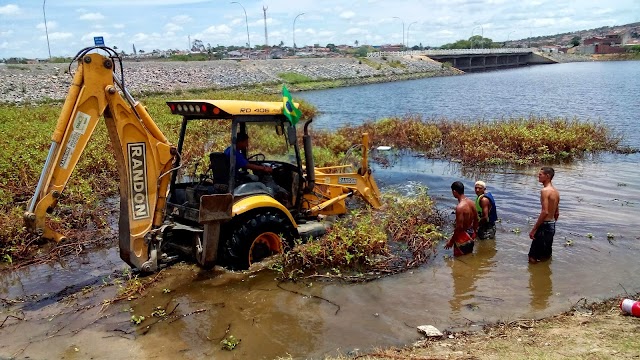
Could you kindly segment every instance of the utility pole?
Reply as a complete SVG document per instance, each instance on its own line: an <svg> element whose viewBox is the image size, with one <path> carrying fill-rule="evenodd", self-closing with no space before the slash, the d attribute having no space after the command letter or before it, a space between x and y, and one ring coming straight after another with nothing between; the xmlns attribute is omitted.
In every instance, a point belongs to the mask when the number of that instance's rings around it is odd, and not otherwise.
<svg viewBox="0 0 640 360"><path fill-rule="evenodd" d="M247 35L247 46L250 50L251 48L250 41L248 24L248 20L245 8L244 7L242 4L236 1L234 1L230 3L232 4L236 4L240 5L243 9L245 16L246 27Z"/></svg>
<svg viewBox="0 0 640 360"><path fill-rule="evenodd" d="M51 58L50 44L49 41L48 32L46 16L45 8L46 0L43 0L43 12L45 28L47 42L49 58L50 60Z"/></svg>
<svg viewBox="0 0 640 360"><path fill-rule="evenodd" d="M190 52L191 50L191 46L190 35L188 35L188 46L187 51Z"/></svg>
<svg viewBox="0 0 640 360"><path fill-rule="evenodd" d="M268 7L263 5L264 26L265 30L265 47L268 47L268 40L267 25L267 21L266 12L268 8Z"/></svg>

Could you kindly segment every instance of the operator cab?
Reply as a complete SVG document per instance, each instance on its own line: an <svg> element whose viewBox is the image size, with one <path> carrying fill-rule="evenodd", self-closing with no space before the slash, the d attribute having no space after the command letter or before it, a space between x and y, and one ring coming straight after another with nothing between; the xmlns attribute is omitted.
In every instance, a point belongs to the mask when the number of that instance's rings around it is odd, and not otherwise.
<svg viewBox="0 0 640 360"><path fill-rule="evenodd" d="M257 195L267 195L277 200L295 217L302 202L303 182L302 163L295 128L282 113L282 103L230 100L189 100L167 102L172 113L183 117L177 148L179 154L174 165L178 170L173 172L171 181L167 213L197 223L200 198L204 195L232 193L234 202L246 197ZM271 168L271 173L241 169L237 169L237 154L241 154L249 163ZM249 136L249 144L247 150L238 148L238 139Z"/></svg>

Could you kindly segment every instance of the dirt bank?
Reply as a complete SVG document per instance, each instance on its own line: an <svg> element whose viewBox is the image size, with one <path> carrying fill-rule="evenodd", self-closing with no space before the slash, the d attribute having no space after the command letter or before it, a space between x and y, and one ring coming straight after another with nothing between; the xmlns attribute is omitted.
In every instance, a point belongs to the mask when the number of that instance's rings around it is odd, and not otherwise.
<svg viewBox="0 0 640 360"><path fill-rule="evenodd" d="M568 312L541 320L531 320L525 319L486 326L482 330L475 332L445 332L443 339L423 340L405 348L382 349L366 354L355 354L334 359L467 359L640 359L640 318L622 315L619 304L622 299L618 297L601 302L586 305L581 302L577 304ZM640 294L636 294L627 298L638 299Z"/></svg>

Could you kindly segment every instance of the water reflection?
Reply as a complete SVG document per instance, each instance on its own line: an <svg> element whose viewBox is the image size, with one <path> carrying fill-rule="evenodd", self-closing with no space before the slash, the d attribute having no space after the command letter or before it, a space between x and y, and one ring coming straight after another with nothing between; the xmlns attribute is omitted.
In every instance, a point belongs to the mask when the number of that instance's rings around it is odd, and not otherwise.
<svg viewBox="0 0 640 360"><path fill-rule="evenodd" d="M460 312L463 307L471 310L476 310L477 306L474 300L476 293L476 281L493 270L495 266L495 262L494 258L497 252L495 239L476 241L475 250L473 254L450 259L447 264L451 269L454 293L449 302L453 316L459 316Z"/></svg>
<svg viewBox="0 0 640 360"><path fill-rule="evenodd" d="M529 272L530 307L533 311L546 310L549 303L549 299L553 292L552 279L551 260L535 264L529 264L528 268Z"/></svg>

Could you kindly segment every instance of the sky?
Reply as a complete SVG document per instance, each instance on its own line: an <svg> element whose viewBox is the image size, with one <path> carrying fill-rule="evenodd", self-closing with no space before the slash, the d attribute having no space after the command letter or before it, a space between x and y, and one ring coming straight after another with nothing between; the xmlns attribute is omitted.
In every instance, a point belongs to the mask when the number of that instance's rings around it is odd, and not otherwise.
<svg viewBox="0 0 640 360"><path fill-rule="evenodd" d="M212 0L114 0L98 1L74 0L0 0L0 59L12 57L42 58L74 55L82 48L93 45L95 36L103 36L106 45L131 53L134 45L139 50L188 49L189 41L200 40L206 45L264 45L268 38L268 44L293 46L294 38L297 47L318 44L323 47L329 44L367 45L398 44L437 46L478 35L498 41L512 40L631 23L640 21L640 0L348 0L241 0L237 2ZM266 40L263 7L267 8L267 36Z"/></svg>

